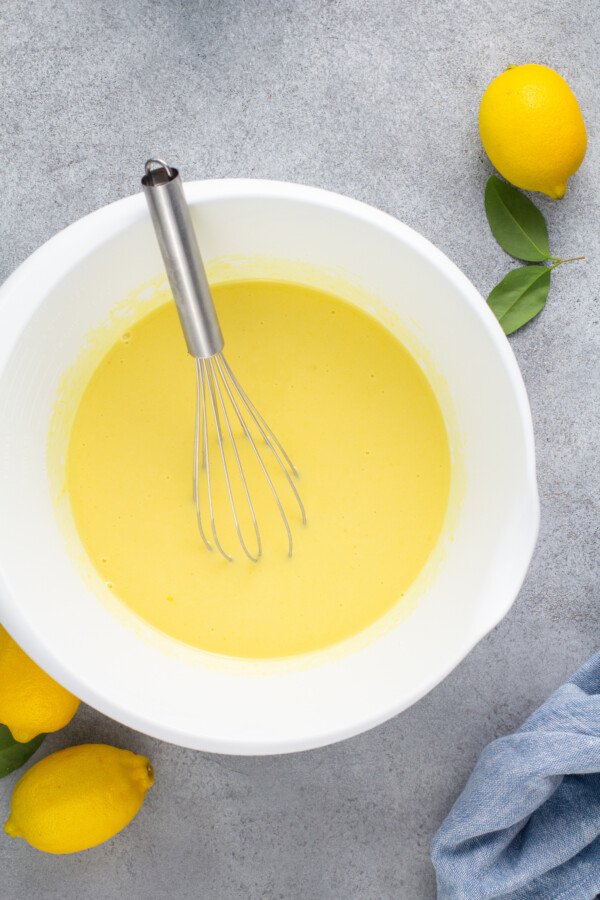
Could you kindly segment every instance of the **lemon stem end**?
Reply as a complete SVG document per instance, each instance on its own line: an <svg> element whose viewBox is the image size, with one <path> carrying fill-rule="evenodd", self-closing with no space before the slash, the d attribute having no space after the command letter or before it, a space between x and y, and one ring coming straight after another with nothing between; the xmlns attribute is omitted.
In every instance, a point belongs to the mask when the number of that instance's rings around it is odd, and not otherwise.
<svg viewBox="0 0 600 900"><path fill-rule="evenodd" d="M13 822L10 817L5 824L4 829L5 833L11 837L20 837L21 835L19 830Z"/></svg>

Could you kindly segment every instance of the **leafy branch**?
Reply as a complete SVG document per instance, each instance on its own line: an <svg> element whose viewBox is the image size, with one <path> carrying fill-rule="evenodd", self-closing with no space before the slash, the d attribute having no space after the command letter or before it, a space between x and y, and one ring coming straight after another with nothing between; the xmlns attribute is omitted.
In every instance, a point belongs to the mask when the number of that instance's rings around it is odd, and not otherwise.
<svg viewBox="0 0 600 900"><path fill-rule="evenodd" d="M511 185L492 175L488 180L485 191L485 210L492 234L503 250L518 260L538 265L526 265L512 270L493 288L486 300L508 336L535 317L544 307L549 293L552 271L562 264L584 259L584 256L561 258L550 254L548 231L545 218L531 200ZM538 264L552 261L552 266Z"/></svg>
<svg viewBox="0 0 600 900"><path fill-rule="evenodd" d="M26 743L20 743L15 740L8 728L4 725L0 724L0 779L21 766L33 755L45 738L44 734L39 735L32 740Z"/></svg>

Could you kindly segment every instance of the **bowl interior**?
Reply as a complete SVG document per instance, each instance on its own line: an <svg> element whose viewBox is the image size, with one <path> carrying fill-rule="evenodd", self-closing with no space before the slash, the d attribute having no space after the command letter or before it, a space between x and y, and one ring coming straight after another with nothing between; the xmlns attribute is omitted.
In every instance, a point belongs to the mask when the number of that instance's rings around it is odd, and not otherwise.
<svg viewBox="0 0 600 900"><path fill-rule="evenodd" d="M177 644L99 597L95 576L83 555L77 563L56 509L56 485L47 453L49 427L66 370L74 366L91 330L104 327L107 342L116 316L136 315L152 300L152 291L139 294L139 286L160 276L162 265L141 194L105 208L58 234L19 269L0 291L0 419L5 434L0 447L0 618L33 657L62 683L103 712L155 736L200 749L240 753L280 752L317 746L360 731L407 707L442 679L507 611L520 585L533 550L538 518L530 415L523 385L509 346L478 292L442 254L406 226L361 204L317 190L267 182L222 181L188 184L187 191L205 260L213 277L286 277L332 289L376 315L408 345L433 381L447 420L455 466L449 522L434 558L414 587L408 617L398 613L354 641L309 658L261 663L220 659ZM137 291L135 302L121 303Z"/></svg>

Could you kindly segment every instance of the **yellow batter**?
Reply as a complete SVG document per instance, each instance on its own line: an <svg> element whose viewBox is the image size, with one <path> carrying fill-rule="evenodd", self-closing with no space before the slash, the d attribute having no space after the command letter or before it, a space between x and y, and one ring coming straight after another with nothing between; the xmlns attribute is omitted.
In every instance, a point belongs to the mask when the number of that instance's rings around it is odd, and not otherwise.
<svg viewBox="0 0 600 900"><path fill-rule="evenodd" d="M88 384L75 418L67 458L67 486L75 521L82 541L97 570L121 601L161 630L185 642L216 653L257 658L289 656L324 648L360 632L396 604L421 570L439 537L446 511L450 477L449 447L443 419L432 389L414 359L386 329L370 317L334 296L295 284L253 281L225 283L214 287L215 302L226 341L226 354L234 371L302 473L298 485L307 510L309 524L304 528L292 500L287 504L295 540L293 560L287 557L287 540L272 502L257 489L265 554L258 564L246 560L228 534L228 549L236 551L233 564L204 549L197 531L191 486L195 386L193 360L187 355L174 304L166 304L136 324L107 354Z"/></svg>

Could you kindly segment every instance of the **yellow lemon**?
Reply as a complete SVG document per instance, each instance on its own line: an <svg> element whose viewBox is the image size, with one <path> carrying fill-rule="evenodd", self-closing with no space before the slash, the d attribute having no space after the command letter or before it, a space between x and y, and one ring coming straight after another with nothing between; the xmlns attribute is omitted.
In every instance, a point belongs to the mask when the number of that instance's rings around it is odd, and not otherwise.
<svg viewBox="0 0 600 900"><path fill-rule="evenodd" d="M493 80L483 95L479 115L479 126L482 143L493 165L509 182L522 189L542 192L555 199L561 198L565 193L568 179L580 166L586 151L587 139L585 125L577 99L564 79L555 71L545 65L530 64L511 67Z"/></svg>
<svg viewBox="0 0 600 900"><path fill-rule="evenodd" d="M0 722L8 727L16 741L26 743L39 734L55 731L65 726L74 716L80 701L50 677L26 655L5 630L0 625Z"/></svg>
<svg viewBox="0 0 600 900"><path fill-rule="evenodd" d="M67 854L91 848L108 840L128 825L140 809L148 789L152 786L154 779L152 767L146 757L103 744L87 744L72 747L55 753L43 759L26 772L18 782L13 792L10 816L3 830L11 836L23 838L35 848L52 854Z"/></svg>

